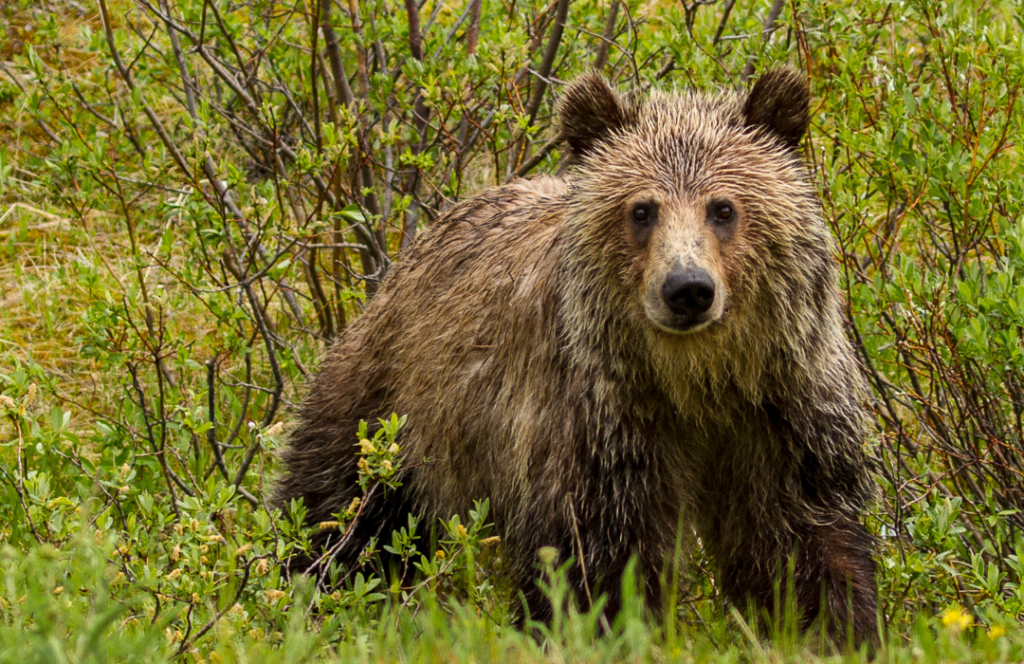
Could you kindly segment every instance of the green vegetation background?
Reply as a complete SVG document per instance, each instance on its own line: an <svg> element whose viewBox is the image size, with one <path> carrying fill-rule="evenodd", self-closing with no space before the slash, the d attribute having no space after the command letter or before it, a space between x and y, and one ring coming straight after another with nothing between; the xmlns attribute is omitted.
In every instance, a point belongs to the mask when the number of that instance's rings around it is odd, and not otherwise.
<svg viewBox="0 0 1024 664"><path fill-rule="evenodd" d="M536 639L510 628L501 547L487 528L486 505L443 524L415 523L383 542L419 572L411 586L382 585L371 553L360 570L339 570L321 586L284 576L280 560L308 546L299 505L286 514L269 513L263 499L304 383L332 338L359 314L391 260L452 201L519 175L559 170L562 155L551 121L552 102L565 80L597 67L624 89L742 86L779 61L807 71L815 99L807 153L842 264L849 330L871 386L876 423L870 445L882 491L868 522L879 541L881 661L1018 661L1024 658L1024 380L1024 184L1020 145L1024 22L1019 1L774 0L417 2L300 0L10 0L0 4L0 594L0 660L27 662L183 661L635 661L861 659L796 633L784 616L769 618L769 635L718 597L710 564L698 551L688 562L682 591L652 621L629 593L623 614L607 634L569 605L556 561L547 562L549 592L565 612ZM366 490L400 478L401 421L394 419L362 446ZM359 514L356 503L326 526L345 530Z"/></svg>

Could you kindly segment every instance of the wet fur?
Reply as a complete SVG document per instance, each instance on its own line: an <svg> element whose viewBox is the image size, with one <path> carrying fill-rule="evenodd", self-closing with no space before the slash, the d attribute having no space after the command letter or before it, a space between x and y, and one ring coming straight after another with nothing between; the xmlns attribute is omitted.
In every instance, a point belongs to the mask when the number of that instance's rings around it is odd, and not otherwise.
<svg viewBox="0 0 1024 664"><path fill-rule="evenodd" d="M569 571L580 600L606 592L612 614L617 609L619 576L633 555L651 607L659 606L662 574L673 553L680 527L697 535L718 564L717 583L732 601L773 608L775 584L792 563L796 600L808 624L821 616L838 637L851 625L858 639L870 638L875 629L875 587L870 538L857 521L873 491L863 452L864 428L860 373L843 331L832 244L796 146L807 127L807 85L798 74L784 68L767 74L750 94L654 94L645 99L617 95L597 76L586 76L569 87L560 104L562 127L576 164L565 178L541 177L495 189L457 205L405 254L365 313L334 345L303 403L300 422L283 457L286 470L276 487L275 504L303 497L311 524L330 519L356 496L356 423L396 412L410 416L401 436L405 470L401 490L376 497L363 513L356 537L338 559L351 564L373 534L386 536L409 509L428 519L469 511L475 499L487 498L531 616L545 619L551 610L534 583L536 551L546 545L586 563ZM728 289L728 307L720 322L688 336L665 333L646 320L640 292L657 254L655 236L643 246L624 222L626 200L640 190L655 190L677 219L689 219L707 194L728 191L742 209L741 224L727 241L700 240L705 253Z"/></svg>

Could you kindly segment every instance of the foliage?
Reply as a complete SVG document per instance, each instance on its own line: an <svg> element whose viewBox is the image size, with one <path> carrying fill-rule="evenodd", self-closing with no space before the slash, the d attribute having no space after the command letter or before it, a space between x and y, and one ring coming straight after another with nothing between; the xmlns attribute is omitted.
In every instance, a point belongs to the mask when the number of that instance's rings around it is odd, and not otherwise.
<svg viewBox="0 0 1024 664"><path fill-rule="evenodd" d="M1024 282L1021 220L1024 190L1017 176L1021 157L1014 140L1021 130L1020 94L1024 73L1020 39L1009 33L1021 18L998 6L932 5L923 3L905 8L886 4L875 22L856 15L839 16L824 4L810 7L809 21L819 26L821 69L831 109L822 114L820 137L810 149L825 183L823 202L839 242L845 273L851 334L859 348L873 392L880 439L879 468L886 499L883 533L892 537L899 553L884 561L892 570L891 616L956 601L995 607L1011 616L1024 613L1019 560L1024 522L1024 427L1024 354L1021 346ZM845 43L874 42L889 40L884 67L849 49L847 58L825 58Z"/></svg>
<svg viewBox="0 0 1024 664"><path fill-rule="evenodd" d="M759 640L754 622L722 605L704 559L694 558L695 582L661 622L647 619L633 594L617 623L600 632L596 614L581 614L569 604L557 560L548 563L546 588L564 613L534 636L511 629L500 544L488 529L488 504L436 525L416 521L371 546L360 569L331 571L319 585L288 576L281 563L294 553L314 558L301 504L275 514L263 502L280 446L311 368L326 346L360 313L394 259L455 200L515 177L564 167L551 107L563 82L588 68L598 68L623 88L737 86L782 60L806 69L817 101L807 149L842 264L849 332L861 356L878 425L872 446L882 490L870 525L878 535L881 593L892 660L1009 660L1024 657L1024 497L1024 241L1020 150L1023 16L1012 2L641 1L383 2L99 0L98 4L17 1L0 4L0 491L5 509L0 517L0 653L24 661L150 661L155 655L207 661L394 659L418 660L803 659L822 654L821 646L777 626L770 646ZM351 432L362 453L362 491L384 490L400 480L401 417ZM350 529L360 514L356 502L323 527ZM381 576L378 553L399 561L403 574Z"/></svg>

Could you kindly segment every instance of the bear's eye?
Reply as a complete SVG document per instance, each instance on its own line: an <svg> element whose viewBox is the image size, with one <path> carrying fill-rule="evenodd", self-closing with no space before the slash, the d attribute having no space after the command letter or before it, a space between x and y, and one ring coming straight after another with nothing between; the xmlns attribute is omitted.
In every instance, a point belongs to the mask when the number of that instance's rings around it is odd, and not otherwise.
<svg viewBox="0 0 1024 664"><path fill-rule="evenodd" d="M637 224L641 226L647 226L654 222L656 216L654 206L649 203L639 203L634 205L631 211L631 219Z"/></svg>
<svg viewBox="0 0 1024 664"><path fill-rule="evenodd" d="M726 224L734 220L736 214L735 209L730 202L723 200L713 202L711 206L710 215L713 221L719 224Z"/></svg>

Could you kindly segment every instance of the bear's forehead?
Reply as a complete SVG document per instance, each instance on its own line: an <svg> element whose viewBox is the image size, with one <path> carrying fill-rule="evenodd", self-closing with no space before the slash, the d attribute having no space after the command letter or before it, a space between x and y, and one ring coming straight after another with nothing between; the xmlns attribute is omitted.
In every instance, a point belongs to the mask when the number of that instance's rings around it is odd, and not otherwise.
<svg viewBox="0 0 1024 664"><path fill-rule="evenodd" d="M625 188L654 186L668 191L714 188L730 183L737 187L770 186L770 182L801 180L803 175L797 162L790 155L738 124L724 124L718 128L703 121L692 124L681 123L670 126L653 126L622 133L607 145L605 151L590 160L586 176L597 180L617 182Z"/></svg>
<svg viewBox="0 0 1024 664"><path fill-rule="evenodd" d="M740 124L741 119L741 103L739 97L733 94L720 94L714 95L697 92L675 94L655 93L640 102L636 109L637 116L643 120L665 124L707 124L720 126Z"/></svg>
<svg viewBox="0 0 1024 664"><path fill-rule="evenodd" d="M738 150L748 151L770 147L766 145L759 145L758 136L743 125L739 102L732 96L709 97L696 95L659 96L646 101L638 110L636 123L626 129L622 136L628 143L649 146L648 155L655 160L660 156L678 156L681 152L691 158L707 160L719 158L723 152Z"/></svg>
<svg viewBox="0 0 1024 664"><path fill-rule="evenodd" d="M612 136L581 164L576 176L583 188L599 192L601 197L626 198L642 191L662 191L666 196L701 199L709 195L730 193L742 197L761 197L766 192L783 189L804 192L807 186L806 171L797 155L776 140L748 126L743 122L740 100L734 96L693 96L657 96L635 108L633 121Z"/></svg>

